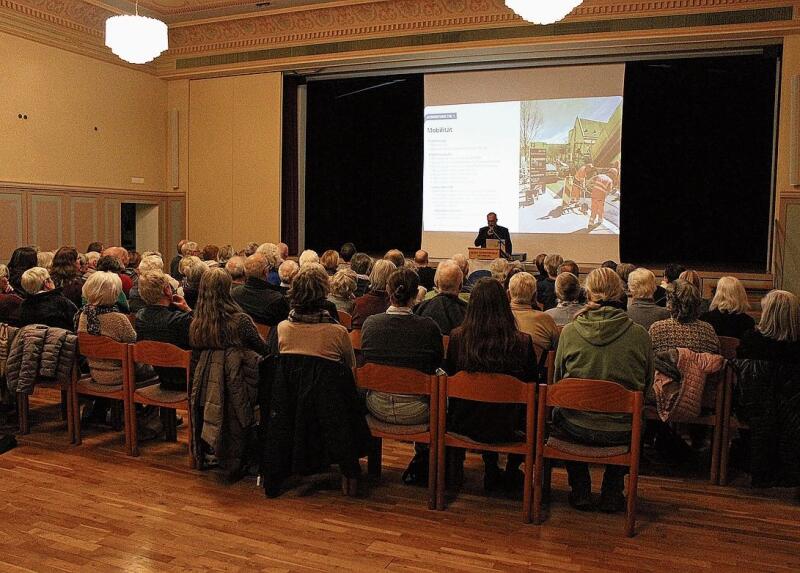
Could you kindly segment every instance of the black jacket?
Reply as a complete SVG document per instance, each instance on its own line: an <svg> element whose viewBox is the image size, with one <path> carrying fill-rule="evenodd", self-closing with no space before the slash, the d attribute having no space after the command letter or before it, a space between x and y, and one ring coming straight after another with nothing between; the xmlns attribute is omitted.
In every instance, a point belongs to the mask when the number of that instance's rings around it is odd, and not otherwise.
<svg viewBox="0 0 800 573"><path fill-rule="evenodd" d="M487 238L493 238L505 240L505 252L509 254L513 253L513 249L510 234L507 228L497 225L494 230L494 237L489 236L489 227L487 226L481 228L477 237L474 242L475 247L485 247Z"/></svg>
<svg viewBox="0 0 800 573"><path fill-rule="evenodd" d="M135 329L137 333L137 341L147 340L168 343L187 350L191 348L189 341L189 330L193 317L192 313L183 312L174 307L168 307L157 305L150 305L139 310L136 314ZM172 368L154 367L163 388L175 390L186 390L186 376L184 370L179 368Z"/></svg>
<svg viewBox="0 0 800 573"><path fill-rule="evenodd" d="M537 291L536 298L544 311L549 310L556 307L558 303L555 291L555 279L547 278L537 281Z"/></svg>
<svg viewBox="0 0 800 573"><path fill-rule="evenodd" d="M445 293L440 293L430 299L424 301L417 306L414 311L416 315L429 317L435 321L438 325L442 335L450 335L451 330L461 325L465 316L468 304L457 295Z"/></svg>
<svg viewBox="0 0 800 573"><path fill-rule="evenodd" d="M233 298L242 308L257 323L274 326L288 317L289 306L286 300L276 288L265 281L252 277L248 277L245 284L234 287L231 292Z"/></svg>
<svg viewBox="0 0 800 573"><path fill-rule="evenodd" d="M265 489L278 488L283 480L293 474L309 474L325 470L332 463L339 464L343 474L353 477L358 473L358 460L367 453L371 438L365 419L366 410L357 392L351 369L342 364L321 358L301 355L272 355L264 365L264 380L259 397L261 420L260 435L261 474L264 478Z"/></svg>
<svg viewBox="0 0 800 573"><path fill-rule="evenodd" d="M420 281L420 285L427 289L429 291L433 289L434 285L435 269L426 266L417 268L417 272Z"/></svg>
<svg viewBox="0 0 800 573"><path fill-rule="evenodd" d="M78 310L74 303L64 297L59 289L55 289L28 296L23 301L20 307L19 322L20 326L26 326L32 324L42 324L52 327L61 328L73 332L75 331L74 317Z"/></svg>

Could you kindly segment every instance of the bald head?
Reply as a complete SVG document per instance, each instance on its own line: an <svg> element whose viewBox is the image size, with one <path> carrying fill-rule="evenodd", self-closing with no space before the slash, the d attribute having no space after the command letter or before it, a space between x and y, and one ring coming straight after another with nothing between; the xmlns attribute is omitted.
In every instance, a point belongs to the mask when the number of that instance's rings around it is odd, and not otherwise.
<svg viewBox="0 0 800 573"><path fill-rule="evenodd" d="M284 261L288 259L289 255L289 248L287 244L282 242L277 244L277 253L280 261Z"/></svg>
<svg viewBox="0 0 800 573"><path fill-rule="evenodd" d="M428 254L425 250L417 250L414 257L414 262L416 266L421 267L427 267L429 263Z"/></svg>
<svg viewBox="0 0 800 573"><path fill-rule="evenodd" d="M127 267L129 260L129 253L125 248L117 246L112 246L114 247L109 247L102 252L102 256L111 256L115 258L122 264L123 268Z"/></svg>
<svg viewBox="0 0 800 573"><path fill-rule="evenodd" d="M460 292L463 281L464 275L458 264L452 260L447 260L438 264L434 279L434 281L439 291L444 293L457 294Z"/></svg>

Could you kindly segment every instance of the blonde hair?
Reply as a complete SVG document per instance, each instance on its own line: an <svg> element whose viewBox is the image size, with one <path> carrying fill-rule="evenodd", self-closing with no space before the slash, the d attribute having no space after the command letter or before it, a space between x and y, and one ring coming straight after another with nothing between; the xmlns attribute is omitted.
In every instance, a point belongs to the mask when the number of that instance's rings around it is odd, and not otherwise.
<svg viewBox="0 0 800 573"><path fill-rule="evenodd" d="M558 275L559 268L564 261L560 254L552 254L546 256L544 260L543 264L549 276L554 277Z"/></svg>
<svg viewBox="0 0 800 573"><path fill-rule="evenodd" d="M332 276L330 278L330 290L333 295L345 299L349 299L356 289L357 285L357 276L355 272L350 269L343 269L338 271Z"/></svg>
<svg viewBox="0 0 800 573"><path fill-rule="evenodd" d="M725 311L731 313L744 313L750 309L746 292L742 284L736 277L728 276L722 276L717 283L715 293L710 305L710 310L716 310Z"/></svg>
<svg viewBox="0 0 800 573"><path fill-rule="evenodd" d="M138 287L140 296L145 303L149 305L157 304L165 294L165 287L172 286L167 276L160 270L146 271L140 275Z"/></svg>
<svg viewBox="0 0 800 573"><path fill-rule="evenodd" d="M191 241L186 241L181 248L181 253L184 257L191 256L191 253L198 251L198 243Z"/></svg>
<svg viewBox="0 0 800 573"><path fill-rule="evenodd" d="M761 300L762 314L757 328L764 336L774 340L795 342L800 339L800 303L797 296L790 292L782 290L772 290Z"/></svg>
<svg viewBox="0 0 800 573"><path fill-rule="evenodd" d="M298 259L299 265L301 267L311 263L319 263L319 256L315 251L311 250L304 250L300 255Z"/></svg>
<svg viewBox="0 0 800 573"><path fill-rule="evenodd" d="M278 260L279 258L276 244L270 243L262 243L256 250L255 254L259 254L263 256L269 269L278 267Z"/></svg>
<svg viewBox="0 0 800 573"><path fill-rule="evenodd" d="M9 276L9 271L7 265L3 264L0 264L0 278L5 278Z"/></svg>
<svg viewBox="0 0 800 573"><path fill-rule="evenodd" d="M497 258L492 260L489 266L489 270L493 278L502 282L504 282L509 270L509 265L505 258Z"/></svg>
<svg viewBox="0 0 800 573"><path fill-rule="evenodd" d="M197 261L189 265L184 274L188 285L196 287L199 287L200 282L205 273L209 270L209 266L198 258L196 257L189 257Z"/></svg>
<svg viewBox="0 0 800 573"><path fill-rule="evenodd" d="M202 266L208 268L206 264L197 256L186 256L181 259L179 266L179 273L184 276L188 278L188 275L192 267Z"/></svg>
<svg viewBox="0 0 800 573"><path fill-rule="evenodd" d="M160 256L154 255L147 255L143 257L138 266L138 270L140 274L149 272L154 271L163 271L164 265L163 260Z"/></svg>
<svg viewBox="0 0 800 573"><path fill-rule="evenodd" d="M509 291L512 303L525 304L531 304L535 298L537 290L536 286L536 282L532 275L526 272L518 272L512 276L509 282Z"/></svg>
<svg viewBox="0 0 800 573"><path fill-rule="evenodd" d="M90 251L84 254L85 257L87 265L92 263L96 263L101 257L100 253L99 253L95 251Z"/></svg>
<svg viewBox="0 0 800 573"><path fill-rule="evenodd" d="M38 267L44 268L49 270L52 265L55 253L53 252L47 252L41 251L37 253L37 263Z"/></svg>
<svg viewBox="0 0 800 573"><path fill-rule="evenodd" d="M465 278L466 278L469 273L470 266L469 264L469 260L463 253L458 253L453 255L452 259L458 266L462 272Z"/></svg>
<svg viewBox="0 0 800 573"><path fill-rule="evenodd" d="M87 280L84 284L82 290L82 294L88 304L98 306L110 306L116 303L122 291L122 283L118 274L112 272L102 271L95 271Z"/></svg>
<svg viewBox="0 0 800 573"><path fill-rule="evenodd" d="M656 279L654 273L648 269L641 267L632 271L628 276L628 287L633 298L645 299L652 298L656 289Z"/></svg>
<svg viewBox="0 0 800 573"><path fill-rule="evenodd" d="M604 301L620 301L624 293L622 281L617 273L613 269L601 267L591 271L587 277L585 285L588 299L591 303L597 303ZM593 306L597 308L596 304Z"/></svg>
<svg viewBox="0 0 800 573"><path fill-rule="evenodd" d="M27 270L21 275L21 286L28 294L33 295L43 290L43 285L50 277L48 270L42 267L34 267Z"/></svg>
<svg viewBox="0 0 800 573"><path fill-rule="evenodd" d="M329 249L323 253L320 259L320 263L324 267L326 271L334 271L337 269L339 262L339 256L337 251Z"/></svg>
<svg viewBox="0 0 800 573"><path fill-rule="evenodd" d="M370 288L375 291L385 291L389 276L396 270L395 264L389 260L385 259L380 259L375 262L369 276L370 280Z"/></svg>

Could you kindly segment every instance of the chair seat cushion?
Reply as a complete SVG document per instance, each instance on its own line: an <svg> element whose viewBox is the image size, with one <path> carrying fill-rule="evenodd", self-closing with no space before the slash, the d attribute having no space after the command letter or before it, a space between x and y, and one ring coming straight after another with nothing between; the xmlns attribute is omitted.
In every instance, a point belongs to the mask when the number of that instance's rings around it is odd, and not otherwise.
<svg viewBox="0 0 800 573"><path fill-rule="evenodd" d="M370 431L375 432L388 433L402 435L411 435L425 433L429 432L429 424L407 425L393 424L382 421L369 414L365 416Z"/></svg>
<svg viewBox="0 0 800 573"><path fill-rule="evenodd" d="M525 444L525 438L524 434L518 432L517 435L521 438L520 441L489 443L478 442L465 435L449 431L448 434L457 439L468 443L470 447L479 450L487 446L501 448L511 448L520 446Z"/></svg>
<svg viewBox="0 0 800 573"><path fill-rule="evenodd" d="M88 390L96 392L111 393L122 391L122 384L115 385L103 384L99 384L89 377L78 379L77 385L79 389L84 388Z"/></svg>
<svg viewBox="0 0 800 573"><path fill-rule="evenodd" d="M628 445L612 446L592 446L573 442L550 436L546 442L546 446L551 447L565 453L577 456L598 458L611 457L627 454L630 449Z"/></svg>
<svg viewBox="0 0 800 573"><path fill-rule="evenodd" d="M146 397L149 400L168 404L179 403L187 400L188 399L186 391L180 391L164 389L158 384L155 384L142 388L136 390L136 394Z"/></svg>

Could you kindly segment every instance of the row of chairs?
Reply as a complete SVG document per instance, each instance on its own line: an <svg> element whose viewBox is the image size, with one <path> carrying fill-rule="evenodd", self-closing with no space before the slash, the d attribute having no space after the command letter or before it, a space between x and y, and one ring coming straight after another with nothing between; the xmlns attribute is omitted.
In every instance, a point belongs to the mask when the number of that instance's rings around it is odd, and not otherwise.
<svg viewBox="0 0 800 573"><path fill-rule="evenodd" d="M643 393L630 391L613 382L594 380L566 379L553 386L539 385L537 402L537 385L524 383L513 377L499 374L461 372L451 377L445 374L429 375L414 370L374 364L367 364L354 370L358 387L367 390L428 397L430 401L430 424L418 426L405 426L388 424L368 415L368 423L376 444L369 462L370 472L379 474L381 440L390 439L429 444L428 506L442 511L445 507L446 453L447 447L523 455L525 460L525 474L523 488L523 521L541 523L543 491L549 486L550 460L556 459L599 464L623 465L630 468L625 532L629 537L634 534L643 406ZM523 405L526 409L524 439L517 442L487 444L477 442L447 429L447 402L453 398L489 403ZM549 411L554 407L594 412L631 414L633 420L630 446L622 448L590 447L546 436L546 422Z"/></svg>

